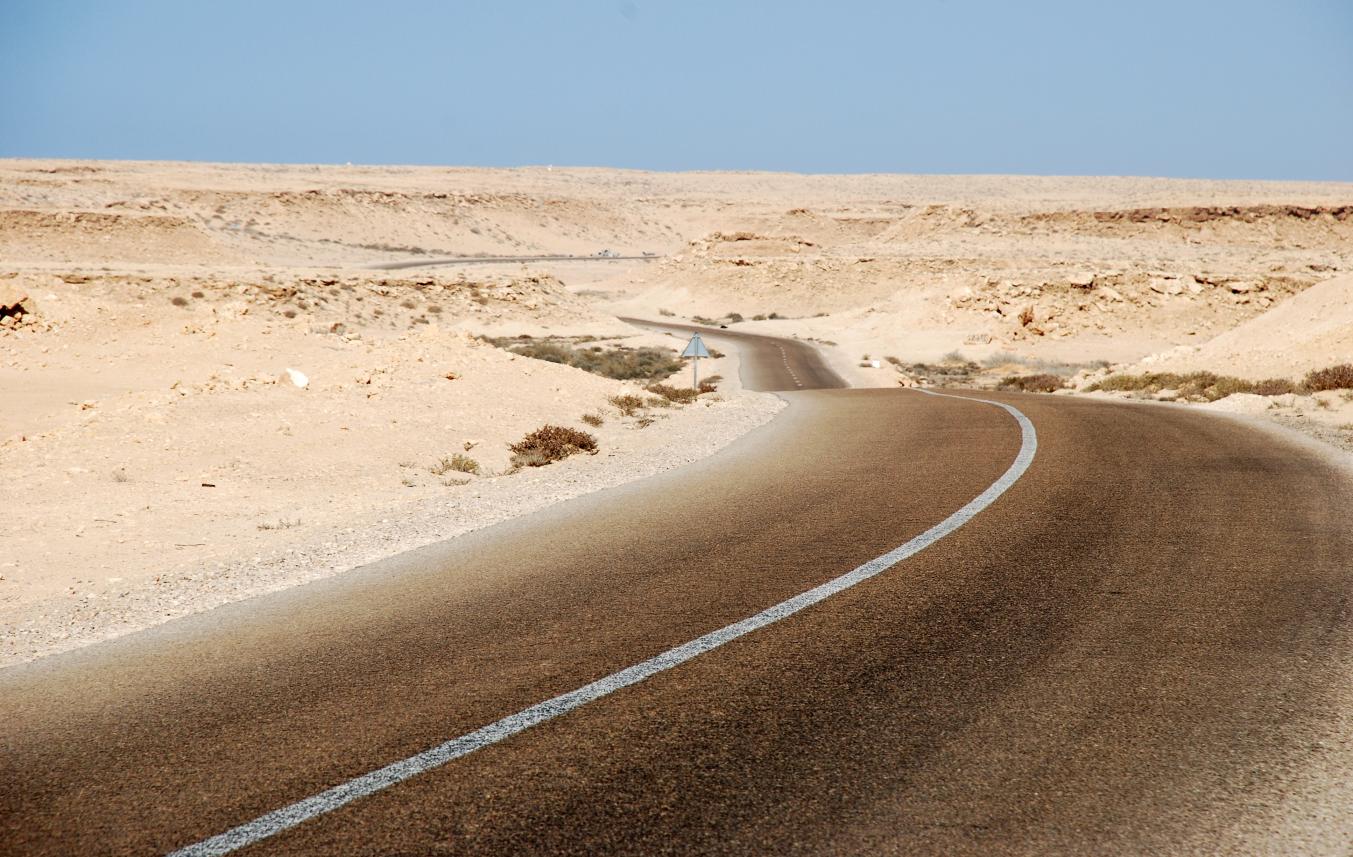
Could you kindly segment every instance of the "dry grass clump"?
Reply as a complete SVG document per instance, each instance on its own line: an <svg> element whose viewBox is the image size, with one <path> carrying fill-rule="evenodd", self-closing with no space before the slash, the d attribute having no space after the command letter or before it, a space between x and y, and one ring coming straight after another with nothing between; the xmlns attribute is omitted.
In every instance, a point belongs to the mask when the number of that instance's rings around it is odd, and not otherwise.
<svg viewBox="0 0 1353 857"><path fill-rule="evenodd" d="M1005 390L1016 390L1028 392L1050 393L1065 387L1065 381L1062 377L1048 373L1008 376L1000 382L998 389Z"/></svg>
<svg viewBox="0 0 1353 857"><path fill-rule="evenodd" d="M428 468L429 472L435 476L441 476L451 472L459 472L478 475L480 471L480 466L476 459L457 453L450 457L442 457L439 461Z"/></svg>
<svg viewBox="0 0 1353 857"><path fill-rule="evenodd" d="M1353 389L1353 364L1340 364L1334 366L1312 371L1307 374L1302 385L1311 392L1339 389Z"/></svg>
<svg viewBox="0 0 1353 857"><path fill-rule="evenodd" d="M699 390L700 393L711 393L716 391L718 383L723 380L722 375L714 374L700 381Z"/></svg>
<svg viewBox="0 0 1353 857"><path fill-rule="evenodd" d="M925 383L933 383L943 386L968 386L972 384L976 376L980 374L981 368L978 364L965 358L957 352L952 352L943 358L942 362L934 364L924 363L906 363L895 357L885 357L886 360L907 374Z"/></svg>
<svg viewBox="0 0 1353 857"><path fill-rule="evenodd" d="M648 392L660 397L668 402L679 404L687 404L696 400L700 393L699 390L688 388L680 388L661 383L650 385L645 388Z"/></svg>
<svg viewBox="0 0 1353 857"><path fill-rule="evenodd" d="M608 401L613 406L625 417L631 417L646 406L646 402L642 397L631 394L624 394L609 397Z"/></svg>
<svg viewBox="0 0 1353 857"><path fill-rule="evenodd" d="M534 340L518 338L514 339L490 339L492 343L513 353L532 358L575 367L591 373L619 380L641 380L656 381L666 378L683 367L673 351L647 346L634 348L618 345L607 347L596 345L588 347L574 347L578 343L560 340Z"/></svg>
<svg viewBox="0 0 1353 857"><path fill-rule="evenodd" d="M1237 393L1250 393L1269 396L1300 392L1300 387L1289 380L1280 378L1250 381L1230 376L1221 376L1205 371L1188 373L1145 373L1138 375L1114 375L1092 385L1087 390L1124 391L1155 393L1168 389L1178 390L1181 398L1215 401Z"/></svg>
<svg viewBox="0 0 1353 857"><path fill-rule="evenodd" d="M604 418L599 414L590 413L582 415L581 420L587 425L595 427L601 427L604 423Z"/></svg>
<svg viewBox="0 0 1353 857"><path fill-rule="evenodd" d="M275 522L267 522L258 524L257 529L261 531L283 530L293 528L299 526L301 522L300 518L294 519L290 519L282 518Z"/></svg>
<svg viewBox="0 0 1353 857"><path fill-rule="evenodd" d="M511 461L514 468L542 466L580 452L595 454L599 451L596 439L588 433L576 429L548 424L527 434L520 442L508 446L512 454Z"/></svg>

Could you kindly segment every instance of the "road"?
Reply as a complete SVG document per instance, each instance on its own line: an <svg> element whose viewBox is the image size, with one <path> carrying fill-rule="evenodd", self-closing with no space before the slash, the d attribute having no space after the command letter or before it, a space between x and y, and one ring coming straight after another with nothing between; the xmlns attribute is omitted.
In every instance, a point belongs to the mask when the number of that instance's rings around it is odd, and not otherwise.
<svg viewBox="0 0 1353 857"><path fill-rule="evenodd" d="M482 264L557 262L586 262L655 261L662 257L654 255L622 255L602 256L548 255L434 257L425 259L375 264L370 267L376 270L398 270L416 268Z"/></svg>
<svg viewBox="0 0 1353 857"><path fill-rule="evenodd" d="M1347 774L1353 557L1348 484L1320 458L1242 425L1192 411L1049 396L983 395L1014 407L904 390L805 389L835 376L797 345L746 341L750 381L786 389L791 406L770 424L704 461L343 575L0 673L0 854L152 854L193 845L419 754L674 650L827 584L947 525L941 539L817 602L578 706L419 774L390 776L388 786L247 843L247 854L876 854L1214 853L1229 850L1342 852L1353 838L1346 808L1301 800L1304 773ZM1298 843L1285 825L1293 815L1309 828Z"/></svg>

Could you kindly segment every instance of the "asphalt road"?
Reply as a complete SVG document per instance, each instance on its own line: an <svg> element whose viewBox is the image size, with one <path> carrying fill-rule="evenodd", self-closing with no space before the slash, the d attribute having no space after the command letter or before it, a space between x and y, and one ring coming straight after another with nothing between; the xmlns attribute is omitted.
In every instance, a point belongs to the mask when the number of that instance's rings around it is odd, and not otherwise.
<svg viewBox="0 0 1353 857"><path fill-rule="evenodd" d="M1235 829L1301 850L1274 819L1299 771L1330 770L1346 740L1353 563L1349 486L1318 457L1241 425L1194 412L1055 397L1001 394L1037 427L1037 454L1021 479L963 526L895 567L809 608L575 710L249 846L244 854L876 854L1214 853ZM983 493L1010 468L1023 441L1019 424L998 406L901 390L794 389L784 415L714 457L645 481L588 496L379 565L0 673L0 853L150 854L190 845L640 662L818 586L915 538ZM789 379L833 377L806 351L786 346ZM747 351L772 387L786 381L762 342ZM1298 808L1318 845L1333 823L1314 806Z"/></svg>

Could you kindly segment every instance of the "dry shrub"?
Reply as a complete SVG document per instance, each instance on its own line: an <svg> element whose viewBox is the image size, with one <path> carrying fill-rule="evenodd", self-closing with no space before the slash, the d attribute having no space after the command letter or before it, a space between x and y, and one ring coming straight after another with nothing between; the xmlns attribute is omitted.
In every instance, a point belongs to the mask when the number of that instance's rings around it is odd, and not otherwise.
<svg viewBox="0 0 1353 857"><path fill-rule="evenodd" d="M601 415L588 413L582 416L581 419L587 425L595 427L599 427L604 424L604 419Z"/></svg>
<svg viewBox="0 0 1353 857"><path fill-rule="evenodd" d="M642 397L631 394L610 396L608 400L612 406L616 407L622 416L629 417L633 416L640 410L645 407L645 401Z"/></svg>
<svg viewBox="0 0 1353 857"><path fill-rule="evenodd" d="M649 392L654 394L669 402L680 404L686 404L695 400L699 396L700 390L688 388L679 388L664 384L654 384L644 388Z"/></svg>
<svg viewBox="0 0 1353 857"><path fill-rule="evenodd" d="M1311 392L1340 389L1353 389L1353 364L1341 364L1309 372L1303 381L1303 386Z"/></svg>
<svg viewBox="0 0 1353 857"><path fill-rule="evenodd" d="M718 383L723 380L721 375L716 374L704 379L700 382L699 393L711 393L716 391Z"/></svg>
<svg viewBox="0 0 1353 857"><path fill-rule="evenodd" d="M1033 307L1030 306L1023 309L1019 314L1018 318L1022 327L1027 327L1033 322L1035 317Z"/></svg>
<svg viewBox="0 0 1353 857"><path fill-rule="evenodd" d="M428 468L429 472L435 476L441 476L453 471L472 474L479 474L480 466L476 459L457 453L450 457L442 457L439 461Z"/></svg>
<svg viewBox="0 0 1353 857"><path fill-rule="evenodd" d="M1063 388L1065 383L1062 377L1048 373L1015 376L1007 376L1000 382L999 389L1004 390L1017 390L1029 392L1049 393Z"/></svg>
<svg viewBox="0 0 1353 857"><path fill-rule="evenodd" d="M683 367L673 351L651 347L630 348L623 346L578 348L568 342L554 341L535 342L505 339L490 339L492 343L522 356L575 367L591 373L619 380L641 380L656 381L666 378Z"/></svg>
<svg viewBox="0 0 1353 857"><path fill-rule="evenodd" d="M1266 396L1273 396L1299 392L1299 386L1289 379L1279 378L1270 378L1253 383L1253 392Z"/></svg>
<svg viewBox="0 0 1353 857"><path fill-rule="evenodd" d="M1207 370L1188 373L1146 373L1138 375L1114 375L1090 386L1089 390L1158 392L1165 389L1179 390L1181 398L1215 401L1237 393L1249 393L1268 396L1299 392L1299 388L1289 380L1278 378L1255 381L1249 381L1231 376L1220 376Z"/></svg>
<svg viewBox="0 0 1353 857"><path fill-rule="evenodd" d="M580 452L595 454L599 451L596 439L588 433L571 428L548 424L528 434L520 442L508 446L513 455L511 459L514 468L542 466Z"/></svg>

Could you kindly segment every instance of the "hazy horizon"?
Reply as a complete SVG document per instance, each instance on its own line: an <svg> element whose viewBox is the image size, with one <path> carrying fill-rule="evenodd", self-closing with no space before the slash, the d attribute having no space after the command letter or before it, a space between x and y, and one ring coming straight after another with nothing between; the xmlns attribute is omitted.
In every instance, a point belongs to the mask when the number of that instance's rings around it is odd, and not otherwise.
<svg viewBox="0 0 1353 857"><path fill-rule="evenodd" d="M357 4L292 3L278 9L256 0L219 7L141 0L112 8L85 0L15 1L0 13L0 157L391 166L616 168L668 172L1077 176L1353 181L1353 8L1337 2L1147 4L1102 9L1061 2L1011 8L997 2L895 9L890 3L753 4L601 2L575 6L392 2L375 9Z"/></svg>

